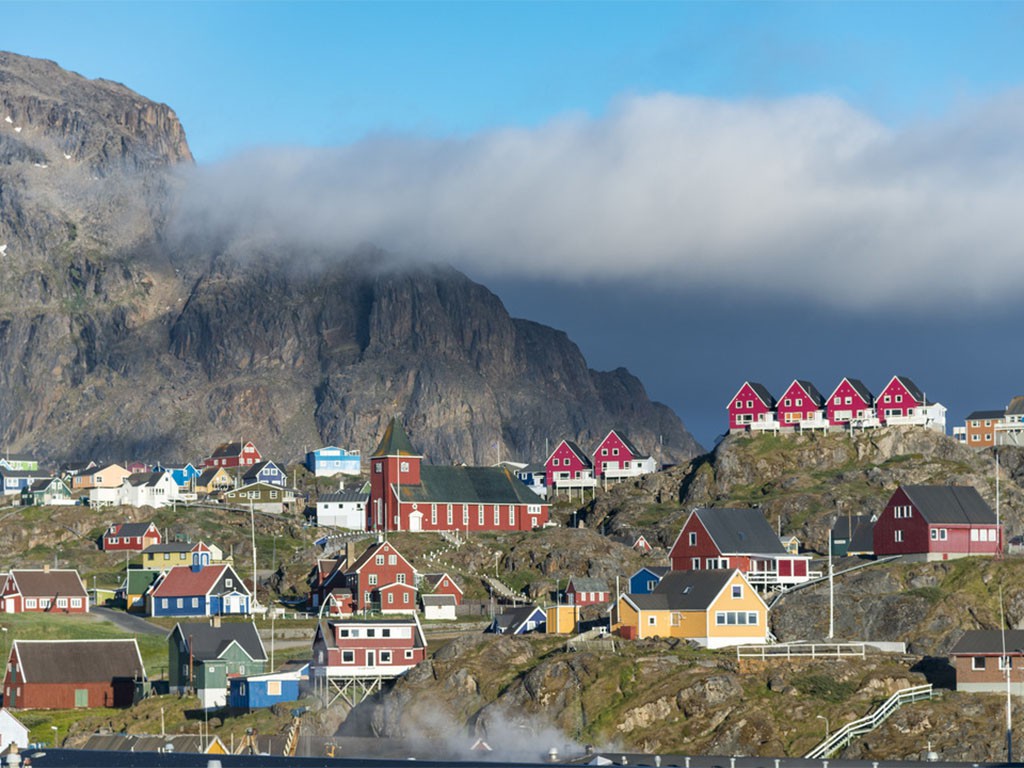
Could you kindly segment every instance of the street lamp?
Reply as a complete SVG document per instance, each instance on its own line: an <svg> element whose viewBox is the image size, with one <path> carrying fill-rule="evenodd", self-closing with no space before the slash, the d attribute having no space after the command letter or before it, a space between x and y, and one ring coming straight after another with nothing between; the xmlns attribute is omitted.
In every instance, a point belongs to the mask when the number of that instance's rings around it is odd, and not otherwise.
<svg viewBox="0 0 1024 768"><path fill-rule="evenodd" d="M826 732L825 736L826 740L829 738L831 733L830 728L829 720L826 716L820 715L816 715L816 719L821 719L825 721Z"/></svg>

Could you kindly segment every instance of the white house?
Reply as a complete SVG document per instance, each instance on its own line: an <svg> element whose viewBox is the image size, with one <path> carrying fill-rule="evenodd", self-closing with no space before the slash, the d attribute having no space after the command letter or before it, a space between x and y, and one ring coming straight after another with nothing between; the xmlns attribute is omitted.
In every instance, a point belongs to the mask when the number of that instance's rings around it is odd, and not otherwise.
<svg viewBox="0 0 1024 768"><path fill-rule="evenodd" d="M369 500L369 490L365 487L358 490L353 489L347 490L343 488L337 492L321 495L316 504L316 520L318 526L331 526L354 530L365 530L367 523L367 507Z"/></svg>
<svg viewBox="0 0 1024 768"><path fill-rule="evenodd" d="M170 472L150 472L133 474L124 480L118 491L116 503L134 507L148 506L154 508L159 508L169 505L173 502L181 500L179 487Z"/></svg>

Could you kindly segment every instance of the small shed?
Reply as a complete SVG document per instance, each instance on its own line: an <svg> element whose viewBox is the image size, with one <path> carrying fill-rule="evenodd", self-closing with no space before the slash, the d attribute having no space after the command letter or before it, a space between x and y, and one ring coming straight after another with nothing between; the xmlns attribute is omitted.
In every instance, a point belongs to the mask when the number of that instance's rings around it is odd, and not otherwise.
<svg viewBox="0 0 1024 768"><path fill-rule="evenodd" d="M425 594L420 596L424 614L424 618L429 621L434 620L455 620L457 603L456 599L453 595L447 594Z"/></svg>

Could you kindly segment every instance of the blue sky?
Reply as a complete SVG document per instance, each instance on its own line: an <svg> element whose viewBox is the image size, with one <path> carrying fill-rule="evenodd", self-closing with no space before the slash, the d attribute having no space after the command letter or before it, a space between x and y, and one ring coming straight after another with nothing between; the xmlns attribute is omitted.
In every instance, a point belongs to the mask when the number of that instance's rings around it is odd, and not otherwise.
<svg viewBox="0 0 1024 768"><path fill-rule="evenodd" d="M878 389L895 373L905 374L950 408L951 424L973 409L999 407L1024 388L1011 356L995 363L991 352L1012 347L1021 318L1014 292L1024 281L1015 202L1024 191L1023 4L1014 3L615 3L404 3L4 2L0 4L0 49L51 59L86 76L111 78L176 109L205 179L232 226L257 225L273 209L333 242L372 239L393 250L451 261L502 295L513 313L565 328L596 367L630 366L655 397L673 406L702 442L709 445L724 424L725 402L747 377L781 391L793 378L812 378L825 393L843 376L856 376ZM885 332L896 325L914 333L897 343ZM249 197L256 186L269 190L260 201Z"/></svg>

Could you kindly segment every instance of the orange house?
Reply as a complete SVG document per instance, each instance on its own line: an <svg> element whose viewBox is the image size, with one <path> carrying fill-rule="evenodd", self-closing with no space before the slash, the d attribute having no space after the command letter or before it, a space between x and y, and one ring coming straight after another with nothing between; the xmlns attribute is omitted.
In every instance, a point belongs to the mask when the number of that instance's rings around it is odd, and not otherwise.
<svg viewBox="0 0 1024 768"><path fill-rule="evenodd" d="M97 488L119 488L123 483L124 479L132 475L127 469L117 464L112 464L73 476L71 480L73 491Z"/></svg>
<svg viewBox="0 0 1024 768"><path fill-rule="evenodd" d="M693 640L709 649L736 645L765 643L768 635L768 606L739 570L670 571L650 594L628 594L620 596L613 610L613 631L626 639L673 638Z"/></svg>

